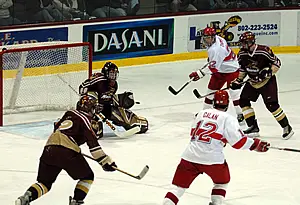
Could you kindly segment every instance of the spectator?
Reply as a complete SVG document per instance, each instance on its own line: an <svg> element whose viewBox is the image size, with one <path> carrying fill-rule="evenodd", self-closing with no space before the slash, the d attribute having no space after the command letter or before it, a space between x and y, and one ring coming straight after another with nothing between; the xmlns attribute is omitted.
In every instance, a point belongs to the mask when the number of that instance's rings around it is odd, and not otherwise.
<svg viewBox="0 0 300 205"><path fill-rule="evenodd" d="M12 7L13 3L12 0L0 0L0 25L3 26L11 25L16 24L21 24L21 21L15 18L13 18L10 14L10 12L9 8Z"/></svg>
<svg viewBox="0 0 300 205"><path fill-rule="evenodd" d="M47 10L54 20L55 21L61 21L66 20L63 15L61 11L60 11L56 8L53 0L41 0L41 8L43 8Z"/></svg>
<svg viewBox="0 0 300 205"><path fill-rule="evenodd" d="M140 0L125 0L124 3L125 4L124 7L127 5L128 5L126 11L126 12L128 16L132 15L130 16L136 15L136 14L140 8Z"/></svg>
<svg viewBox="0 0 300 205"><path fill-rule="evenodd" d="M14 4L12 8L11 6L12 13L15 18L22 20L22 22L27 23L34 23L47 22L51 22L55 21L54 19L49 13L46 9L44 9L42 4L40 0L14 0Z"/></svg>
<svg viewBox="0 0 300 205"><path fill-rule="evenodd" d="M126 0L87 0L88 13L98 18L112 17L125 16L127 15L126 10L128 7L128 3L127 5Z"/></svg>
<svg viewBox="0 0 300 205"><path fill-rule="evenodd" d="M249 7L248 4L241 0L215 0L214 4L212 9L226 9L243 8L247 8ZM252 1L254 0L250 0L248 1Z"/></svg>
<svg viewBox="0 0 300 205"><path fill-rule="evenodd" d="M65 19L70 20L79 19L83 20L87 20L91 17L89 15L82 11L80 11L78 1L76 0L53 0L55 7L56 8L63 14L64 18Z"/></svg>
<svg viewBox="0 0 300 205"><path fill-rule="evenodd" d="M197 9L199 11L204 11L212 9L213 5L213 0L196 0L193 4Z"/></svg>
<svg viewBox="0 0 300 205"><path fill-rule="evenodd" d="M193 5L194 1L195 0L169 0L171 12L186 11L197 11L197 8Z"/></svg>

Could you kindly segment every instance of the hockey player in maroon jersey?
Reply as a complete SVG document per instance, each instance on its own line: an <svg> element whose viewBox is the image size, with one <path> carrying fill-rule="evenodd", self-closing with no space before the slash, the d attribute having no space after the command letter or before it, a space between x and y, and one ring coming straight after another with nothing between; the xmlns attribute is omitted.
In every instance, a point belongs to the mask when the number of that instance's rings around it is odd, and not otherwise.
<svg viewBox="0 0 300 205"><path fill-rule="evenodd" d="M242 87L242 83L245 77L248 76L249 80L243 88L240 98L240 105L242 109L244 117L249 128L243 133L253 136L258 136L260 131L254 111L254 110L251 106L251 101L256 102L260 94L262 97L265 105L283 129L283 133L282 135L283 139L289 139L294 133L286 115L279 104L277 82L275 75L280 68L281 62L268 46L256 44L255 40L255 36L252 32L248 31L240 36L239 40L241 44L241 48L238 54L238 58L240 66L240 73L237 79L229 86L233 89L239 89Z"/></svg>
<svg viewBox="0 0 300 205"><path fill-rule="evenodd" d="M124 127L127 130L132 128L135 126L140 126L142 130L138 133L145 133L148 129L148 122L146 118L138 116L129 110L135 103L132 92L125 92L120 94L116 94L118 87L117 79L119 74L119 69L114 63L110 62L106 62L101 71L93 74L90 78L86 80L80 85L79 90L79 94L84 94L89 91L93 91L98 93L98 99L100 104L104 104L103 105L102 115L103 113L107 119L112 121L115 125ZM99 119L98 123L99 131L95 131L100 139L103 135L102 131L103 125Z"/></svg>
<svg viewBox="0 0 300 205"><path fill-rule="evenodd" d="M190 133L191 140L187 147L181 156L181 160L175 172L172 182L172 187L163 200L163 205L176 205L190 185L200 174L207 174L212 180L214 184L211 193L211 201L208 205L222 205L226 195L227 186L230 181L230 175L229 168L224 156L223 149L226 143L230 144L233 148L241 150L251 150L259 152L264 152L268 151L270 145L269 143L256 138L252 139L245 136L241 130L238 121L232 116L226 112L229 104L229 96L227 92L223 90L215 92L213 99L213 108L209 109L201 110L194 121Z"/></svg>
<svg viewBox="0 0 300 205"><path fill-rule="evenodd" d="M101 108L97 100L97 95L94 93L87 93L81 97L77 104L76 110L68 110L59 121L55 124L54 131L49 137L42 154L40 158L37 180L37 182L29 187L26 192L15 201L15 205L28 205L33 201L45 194L50 190L57 177L62 170L65 170L73 179L78 181L74 191L74 196L69 198L69 205L81 205L87 194L94 179L94 174L89 165L81 153L80 145L87 143L87 144L94 159L96 159L105 171L116 171L113 167L117 167L115 163L103 150L99 144L96 136L91 126L91 121L95 112L99 112Z"/></svg>

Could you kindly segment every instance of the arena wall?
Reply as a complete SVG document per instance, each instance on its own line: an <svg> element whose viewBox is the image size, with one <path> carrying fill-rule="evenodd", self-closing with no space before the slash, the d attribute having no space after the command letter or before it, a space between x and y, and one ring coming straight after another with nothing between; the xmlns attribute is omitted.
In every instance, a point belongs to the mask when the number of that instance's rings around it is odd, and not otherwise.
<svg viewBox="0 0 300 205"><path fill-rule="evenodd" d="M299 30L300 10L270 10L268 11L251 11L208 14L201 14L167 17L145 18L107 22L96 22L81 24L60 25L4 30L0 32L2 47L7 44L24 43L58 40L67 40L73 42L91 41L94 48L94 57L93 68L99 68L106 60L114 60L120 67L125 66L163 62L203 58L207 58L206 53L200 41L195 38L198 29L201 29L212 22L219 25L221 34L225 36L230 44L236 52L238 51L237 42L238 36L246 30L250 30L257 34L257 43L266 44L272 47L275 53L296 53L300 52L300 35ZM52 30L57 39L51 37L39 36L38 32L43 32L50 35ZM38 33L32 36L32 32Z"/></svg>

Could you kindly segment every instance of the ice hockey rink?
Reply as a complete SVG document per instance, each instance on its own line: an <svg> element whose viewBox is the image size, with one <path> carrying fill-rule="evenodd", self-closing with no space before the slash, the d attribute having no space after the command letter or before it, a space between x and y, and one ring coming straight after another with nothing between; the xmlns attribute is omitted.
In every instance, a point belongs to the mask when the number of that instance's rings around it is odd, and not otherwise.
<svg viewBox="0 0 300 205"><path fill-rule="evenodd" d="M189 142L190 126L195 113L202 109L203 100L196 99L192 92L195 87L205 95L209 75L199 81L192 83L176 96L171 94L167 89L170 84L176 89L182 86L188 80L188 74L205 64L205 60L192 60L176 62L146 65L120 68L119 85L119 92L131 90L134 94L135 100L141 102L132 108L136 114L146 117L151 122L147 134L136 135L124 140L113 136L105 127L106 136L99 141L106 153L112 157L120 168L134 174L138 174L145 165L149 165L150 169L146 176L140 181L118 172L109 173L102 170L101 166L92 161L88 161L95 173L95 180L85 201L85 205L160 205L170 186L173 175L180 158L181 154ZM275 150L270 150L266 153L259 153L246 150L236 150L227 145L225 149L225 155L231 171L231 180L227 192L225 205L300 205L299 189L300 179L300 153ZM4 205L14 204L14 200L26 190L36 179L39 158L48 135L51 133L54 120L61 116L63 112L39 112L5 116L5 121L7 125L0 129L0 153L1 157L0 170L0 203ZM295 54L291 55L278 55L282 62L282 67L277 75L279 85L281 106L286 113L295 132L294 136L286 141L281 139L282 130L276 121L263 105L261 99L253 104L261 130L261 137L270 142L274 146L300 149L300 116L299 98L300 92L300 55ZM41 198L33 202L32 205L68 205L68 195L72 195L76 183L63 171L57 179L50 192ZM180 205L209 205L212 181L205 175L200 175L186 192L179 202ZM82 145L83 152L89 154L87 147ZM228 112L233 113L233 109L231 106Z"/></svg>

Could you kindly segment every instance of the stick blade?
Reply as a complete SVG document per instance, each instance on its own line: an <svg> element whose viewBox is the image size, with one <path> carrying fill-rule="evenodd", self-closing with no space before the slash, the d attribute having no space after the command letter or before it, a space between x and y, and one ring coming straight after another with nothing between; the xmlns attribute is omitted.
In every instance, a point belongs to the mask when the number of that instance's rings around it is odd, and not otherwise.
<svg viewBox="0 0 300 205"><path fill-rule="evenodd" d="M116 132L115 134L119 137L124 138L134 135L142 130L141 129L139 126L135 126L137 127L134 127L126 131L122 132Z"/></svg>
<svg viewBox="0 0 300 205"><path fill-rule="evenodd" d="M200 99L201 97L201 96L197 89L194 89L193 92L196 97L196 98Z"/></svg>
<svg viewBox="0 0 300 205"><path fill-rule="evenodd" d="M149 166L147 165L146 165L141 172L136 178L140 180L144 177L149 170Z"/></svg>
<svg viewBox="0 0 300 205"><path fill-rule="evenodd" d="M172 94L177 95L178 93L179 92L175 91L175 89L171 86L169 86L168 89Z"/></svg>

